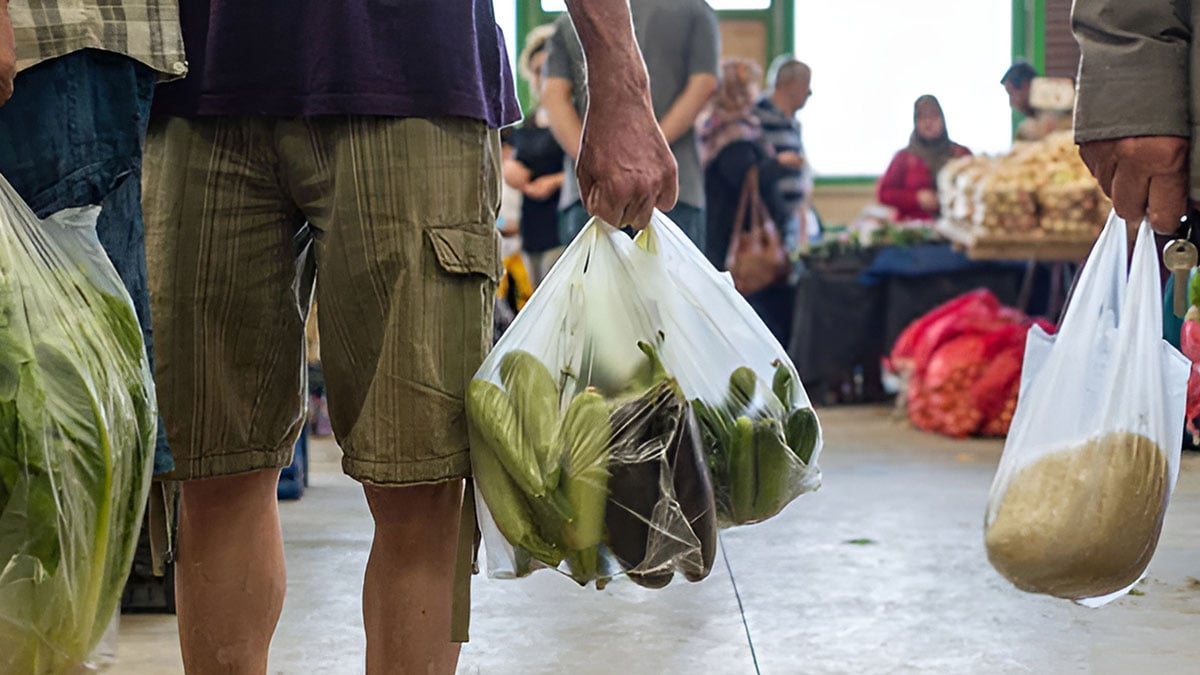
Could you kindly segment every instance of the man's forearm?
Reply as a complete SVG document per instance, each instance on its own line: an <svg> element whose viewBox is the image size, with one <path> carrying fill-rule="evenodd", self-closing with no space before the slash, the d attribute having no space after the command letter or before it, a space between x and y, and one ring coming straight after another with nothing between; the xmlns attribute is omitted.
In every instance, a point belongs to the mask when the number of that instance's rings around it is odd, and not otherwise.
<svg viewBox="0 0 1200 675"><path fill-rule="evenodd" d="M684 90L660 121L660 126L668 143L673 143L693 128L697 119L717 89L717 80L714 75L705 73L691 76Z"/></svg>
<svg viewBox="0 0 1200 675"><path fill-rule="evenodd" d="M611 225L643 228L649 225L654 208L669 211L677 203L678 185L676 162L655 118L649 88L649 78L635 36L627 0L567 0L567 6L583 49L588 76L588 108L584 119L577 164L577 174L582 202L590 214Z"/></svg>
<svg viewBox="0 0 1200 675"><path fill-rule="evenodd" d="M566 0L566 4L585 56L587 66L589 91L604 96L642 97L649 103L648 74L634 35L628 0Z"/></svg>
<svg viewBox="0 0 1200 675"><path fill-rule="evenodd" d="M545 108L551 132L562 149L573 161L578 159L582 130L582 122L572 102L571 81L560 78L549 78L543 91L541 105Z"/></svg>

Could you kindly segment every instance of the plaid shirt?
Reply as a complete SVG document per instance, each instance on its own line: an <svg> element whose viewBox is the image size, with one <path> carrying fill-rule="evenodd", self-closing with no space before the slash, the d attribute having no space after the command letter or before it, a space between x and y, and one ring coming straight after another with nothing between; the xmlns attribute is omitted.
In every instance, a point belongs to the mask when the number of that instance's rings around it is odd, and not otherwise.
<svg viewBox="0 0 1200 675"><path fill-rule="evenodd" d="M188 72L179 22L178 0L10 0L9 9L15 37L18 72L41 62L87 48L92 48L122 54L141 62L169 77L180 77Z"/></svg>

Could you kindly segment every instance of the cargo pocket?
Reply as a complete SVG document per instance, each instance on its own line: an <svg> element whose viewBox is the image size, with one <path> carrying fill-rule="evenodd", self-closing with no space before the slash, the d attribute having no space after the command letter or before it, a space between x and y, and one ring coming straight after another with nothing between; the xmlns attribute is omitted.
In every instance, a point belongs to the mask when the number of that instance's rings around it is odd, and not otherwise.
<svg viewBox="0 0 1200 675"><path fill-rule="evenodd" d="M485 233L472 230L446 227L448 228L430 228L427 232L440 268L446 272L459 275L483 275L493 284L497 283L502 273L502 262L500 257L498 233L493 228Z"/></svg>
<svg viewBox="0 0 1200 675"><path fill-rule="evenodd" d="M411 483L469 475L468 440L464 401L467 385L491 348L492 322L496 283L500 276L499 248L494 229L477 224L426 228L423 237L429 243L424 245L421 285L423 300L415 305L420 308L400 329L416 350L403 367L414 385L400 415L407 419L404 436L422 439L419 444L409 444L407 461L421 462L422 467L409 467L404 474L386 482Z"/></svg>
<svg viewBox="0 0 1200 675"><path fill-rule="evenodd" d="M457 385L453 390L456 395L465 392L465 385L491 348L497 283L503 274L498 235L494 227L473 224L458 227L430 228L427 232L438 268L429 272L439 278L425 280L431 287L440 289L440 298L426 306L444 314L439 348L445 349L443 362L452 361L459 363L465 370L460 389ZM459 384L458 378L449 373L445 383Z"/></svg>
<svg viewBox="0 0 1200 675"><path fill-rule="evenodd" d="M452 342L457 340L452 334L462 335L461 343L455 347L472 369L471 375L491 348L497 284L504 272L499 245L499 235L493 226L483 231L458 227L428 228L427 233L437 261L439 279L426 281L443 289L441 300L432 306L453 316L457 313L463 323L460 331L445 325L444 337Z"/></svg>

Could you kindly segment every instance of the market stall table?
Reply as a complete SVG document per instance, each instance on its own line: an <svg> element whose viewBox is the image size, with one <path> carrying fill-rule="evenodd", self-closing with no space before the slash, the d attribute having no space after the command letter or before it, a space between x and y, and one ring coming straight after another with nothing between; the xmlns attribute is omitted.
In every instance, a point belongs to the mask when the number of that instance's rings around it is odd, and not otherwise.
<svg viewBox="0 0 1200 675"><path fill-rule="evenodd" d="M882 382L881 362L897 337L910 322L949 299L980 287L991 289L1003 303L1012 305L1018 300L1025 266L1004 261L973 261L948 243L940 242L906 246L880 246L843 251L827 257L805 256L796 289L795 307L789 352L813 399L819 403L877 401L887 397Z"/></svg>
<svg viewBox="0 0 1200 675"><path fill-rule="evenodd" d="M1062 262L1078 263L1088 256L1095 238L1090 234L1083 236L1079 234L1059 234L1042 231L1012 234L1004 234L983 230L975 225L950 219L942 219L936 222L936 231L965 253L969 259L979 261L1020 261L1057 263Z"/></svg>
<svg viewBox="0 0 1200 675"><path fill-rule="evenodd" d="M1093 233L1084 231L1066 232L1051 232L1043 230L1024 232L1006 232L982 228L974 224L953 219L943 218L936 222L936 231L950 241L970 259L978 261L1022 261L1027 264L1026 273L1018 299L1018 307L1028 312L1032 297L1038 263L1048 264L1050 271L1049 301L1045 313L1047 318L1055 320L1065 304L1077 266L1088 256L1095 238Z"/></svg>

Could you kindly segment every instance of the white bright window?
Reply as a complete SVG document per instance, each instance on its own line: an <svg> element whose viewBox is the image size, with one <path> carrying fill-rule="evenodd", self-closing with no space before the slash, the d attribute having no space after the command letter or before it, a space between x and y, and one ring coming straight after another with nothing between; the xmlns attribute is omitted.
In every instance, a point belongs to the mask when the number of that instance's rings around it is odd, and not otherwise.
<svg viewBox="0 0 1200 675"><path fill-rule="evenodd" d="M493 3L494 9L494 15L497 23L504 35L511 65L515 72L516 66L516 57L518 52L517 43L516 0L498 0Z"/></svg>
<svg viewBox="0 0 1200 675"><path fill-rule="evenodd" d="M799 116L804 128L804 144L812 165L819 176L882 175L895 152L906 146L913 127L913 103L920 94L934 94L943 106L950 138L977 153L1004 151L1011 146L1011 111L1000 79L1011 62L1011 2L965 2L961 0L857 0L853 2L830 2L826 0L796 0L796 57L813 67L812 96Z"/></svg>
<svg viewBox="0 0 1200 675"><path fill-rule="evenodd" d="M766 9L771 6L771 0L708 0L708 4L715 10L755 10ZM564 0L542 0L542 10L548 12L558 12L565 11L566 8Z"/></svg>

